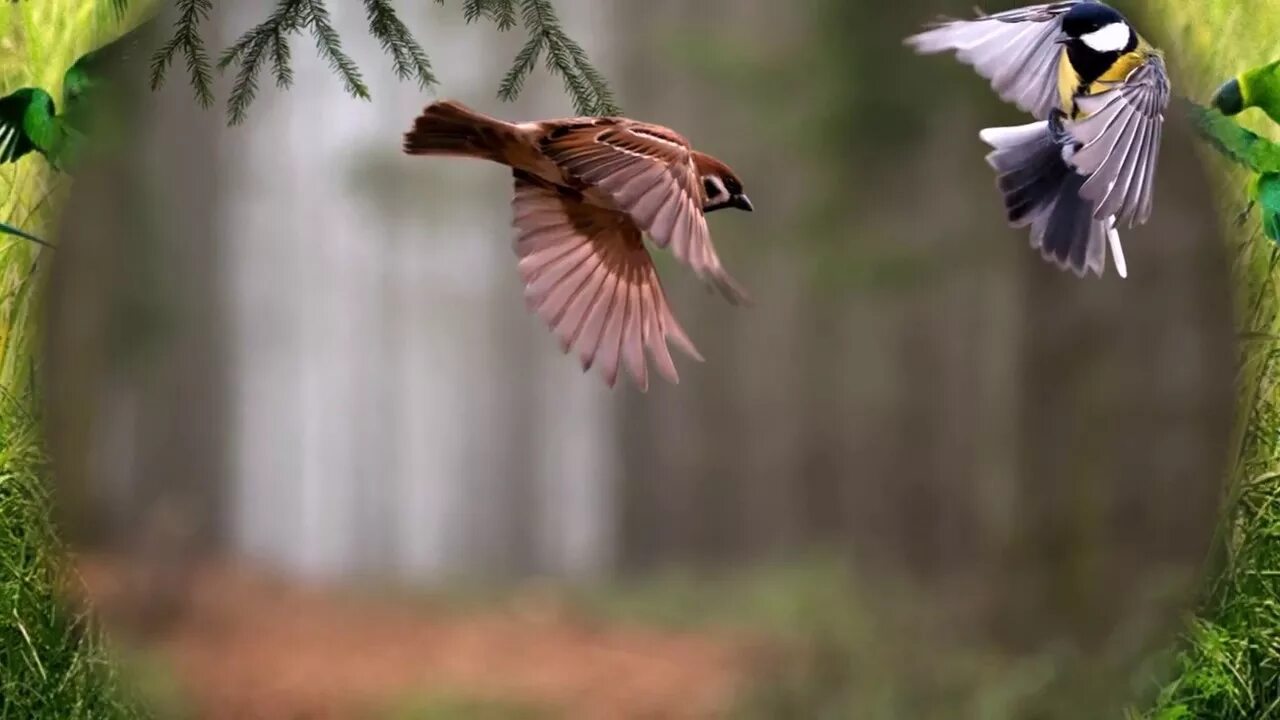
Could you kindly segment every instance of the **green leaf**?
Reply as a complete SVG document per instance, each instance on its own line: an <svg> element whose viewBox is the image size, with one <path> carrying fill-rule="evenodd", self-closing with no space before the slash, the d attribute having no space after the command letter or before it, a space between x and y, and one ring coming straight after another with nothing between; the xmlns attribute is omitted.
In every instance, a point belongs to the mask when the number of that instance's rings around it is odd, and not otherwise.
<svg viewBox="0 0 1280 720"><path fill-rule="evenodd" d="M358 66L343 50L339 33L333 27L326 0L278 0L266 19L250 28L221 53L216 66L220 72L235 67L235 77L226 108L230 125L242 123L258 93L259 77L264 64L269 64L278 89L288 89L294 80L289 36L306 28L312 36L318 53L342 81L346 91L356 98L370 100L370 91ZM467 23L489 19L500 32L522 26L528 38L499 84L498 95L504 102L516 99L539 62L560 78L578 113L586 115L620 114L616 99L604 76L590 62L584 48L565 34L550 0L462 0L462 14ZM179 12L172 37L151 57L151 85L158 90L177 55L183 56L198 101L207 108L213 101L210 61L199 31L212 10L212 0L176 0ZM413 79L423 91L438 84L426 51L400 18L391 0L362 0L370 34L379 41L383 51L391 57L393 73L402 81Z"/></svg>

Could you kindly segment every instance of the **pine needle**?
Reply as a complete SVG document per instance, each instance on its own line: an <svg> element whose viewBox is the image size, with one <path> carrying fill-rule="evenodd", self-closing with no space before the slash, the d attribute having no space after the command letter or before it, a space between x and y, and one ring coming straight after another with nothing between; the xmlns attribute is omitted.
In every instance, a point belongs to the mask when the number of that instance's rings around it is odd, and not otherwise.
<svg viewBox="0 0 1280 720"><path fill-rule="evenodd" d="M357 64L343 51L340 36L332 23L326 0L278 0L267 18L249 29L219 55L217 70L236 70L227 103L228 124L242 124L258 94L260 74L268 64L278 89L288 89L294 81L290 37L306 29L314 39L316 50L342 82L348 95L367 100L372 96ZM578 113L586 115L617 115L620 111L606 79L590 62L584 49L564 32L550 0L460 0L465 22L489 21L502 32L522 26L528 37L499 84L498 97L507 102L516 99L541 60L549 73L559 76ZM151 58L151 81L153 88L160 88L175 57L182 54L197 100L206 108L213 103L211 64L200 33L202 25L212 12L212 0L176 0L179 13L172 36ZM439 84L426 51L399 16L391 0L363 0L369 31L392 61L392 69L398 79L415 81L420 89L427 90ZM109 0L122 13L129 0Z"/></svg>
<svg viewBox="0 0 1280 720"><path fill-rule="evenodd" d="M163 85L166 73L177 53L181 51L185 59L190 81L197 99L203 107L209 107L213 103L212 76L209 59L200 32L200 25L209 15L212 10L212 0L176 0L180 14L173 37L156 52L151 61L151 84L153 89L158 89Z"/></svg>
<svg viewBox="0 0 1280 720"><path fill-rule="evenodd" d="M416 79L420 89L426 89L437 82L425 51L397 15L389 0L364 0L371 34L380 41L383 50L392 56L394 73L402 80Z"/></svg>

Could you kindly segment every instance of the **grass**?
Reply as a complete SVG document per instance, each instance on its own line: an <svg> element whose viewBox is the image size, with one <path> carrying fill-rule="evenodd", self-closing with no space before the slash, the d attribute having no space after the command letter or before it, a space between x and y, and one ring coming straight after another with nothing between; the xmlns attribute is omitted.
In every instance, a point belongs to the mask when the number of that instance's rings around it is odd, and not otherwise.
<svg viewBox="0 0 1280 720"><path fill-rule="evenodd" d="M861 720L1004 720L1112 717L1158 667L1131 668L1135 649L1118 646L1088 658L1067 643L1050 643L1016 652L992 639L963 601L948 602L912 583L894 584L881 577L863 579L842 562L816 556L808 561L765 566L712 578L678 570L603 589L581 592L568 598L575 609L607 622L693 631L716 630L755 641L755 666L729 717L739 720L783 718L857 718Z"/></svg>
<svg viewBox="0 0 1280 720"><path fill-rule="evenodd" d="M123 700L98 633L85 616L63 602L74 580L64 573L64 553L50 520L50 502L44 481L49 467L42 452L38 421L26 411L30 399L0 396L0 718L114 719L136 717L140 714Z"/></svg>
<svg viewBox="0 0 1280 720"><path fill-rule="evenodd" d="M1238 380L1239 404L1218 553L1217 577L1209 586L1197 617L1191 620L1177 662L1179 673L1161 691L1157 702L1142 716L1155 720L1259 720L1280 716L1280 367L1277 343L1269 341L1241 343ZM1204 0L1182 3L1148 0L1152 33L1168 50L1178 90L1203 103L1216 86L1243 70L1280 57L1280 15L1272 0ZM1280 251L1260 234L1255 217L1243 228L1228 223L1245 204L1245 174L1201 148L1219 176L1219 199L1223 224L1233 251L1238 323L1242 333L1263 333L1262 337L1280 336L1280 289L1276 267ZM1280 140L1280 130L1253 112L1241 120L1256 132Z"/></svg>
<svg viewBox="0 0 1280 720"><path fill-rule="evenodd" d="M45 251L33 244L6 236L0 240L0 718L82 718L103 719L139 717L140 711L125 701L99 633L84 613L66 601L77 582L66 573L66 554L53 526L47 482L50 468L43 454L39 423L31 409L39 406L35 377L35 349L38 343L39 272ZM98 45L120 29L107 0L46 0L0 4L0 94L25 86L40 86L59 98L63 73L80 54ZM32 153L18 162L0 166L0 219L44 238L53 236L56 213L68 186L67 177L53 174L42 158Z"/></svg>

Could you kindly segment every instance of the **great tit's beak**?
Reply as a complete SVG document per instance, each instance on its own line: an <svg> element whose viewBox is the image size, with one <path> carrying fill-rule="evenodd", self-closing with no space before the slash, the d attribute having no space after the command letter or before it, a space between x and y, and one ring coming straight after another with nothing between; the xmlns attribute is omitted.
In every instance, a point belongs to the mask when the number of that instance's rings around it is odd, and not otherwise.
<svg viewBox="0 0 1280 720"><path fill-rule="evenodd" d="M1066 45L1071 42L1071 38L1068 36L1064 36L1055 40L1055 44L1060 45Z"/></svg>
<svg viewBox="0 0 1280 720"><path fill-rule="evenodd" d="M731 206L748 212L753 212L753 206L748 197L744 194L737 194L732 197L730 202Z"/></svg>
<svg viewBox="0 0 1280 720"><path fill-rule="evenodd" d="M1211 105L1227 116L1238 114L1244 110L1244 100L1242 91L1238 78L1234 78L1223 84L1216 92L1211 99Z"/></svg>

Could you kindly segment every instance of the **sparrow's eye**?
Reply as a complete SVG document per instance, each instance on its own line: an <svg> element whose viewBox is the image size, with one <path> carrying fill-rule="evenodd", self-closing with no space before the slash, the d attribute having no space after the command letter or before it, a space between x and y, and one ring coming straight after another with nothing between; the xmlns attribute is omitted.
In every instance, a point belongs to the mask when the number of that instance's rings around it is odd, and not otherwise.
<svg viewBox="0 0 1280 720"><path fill-rule="evenodd" d="M708 200L717 200L722 198L728 194L720 179L714 176L704 176L703 181L705 194Z"/></svg>

